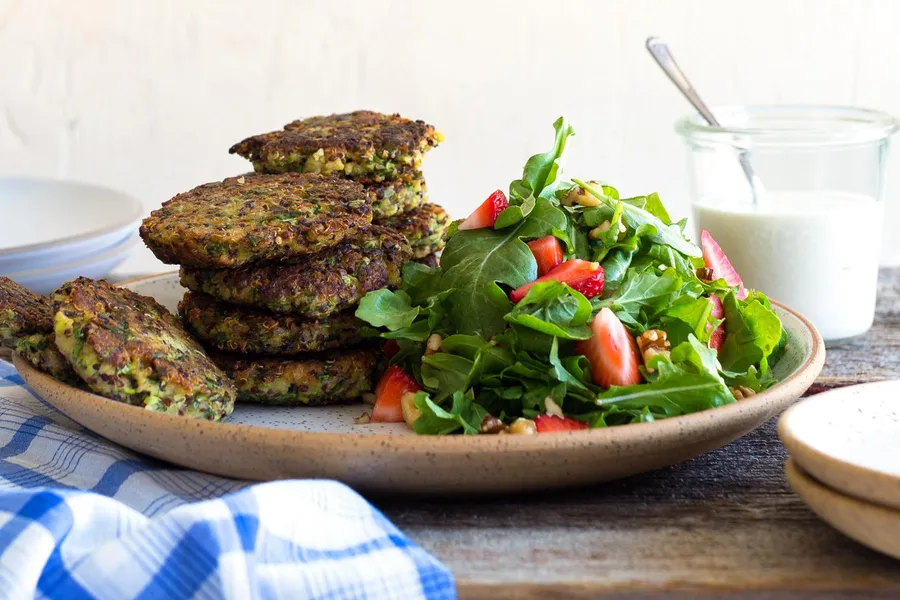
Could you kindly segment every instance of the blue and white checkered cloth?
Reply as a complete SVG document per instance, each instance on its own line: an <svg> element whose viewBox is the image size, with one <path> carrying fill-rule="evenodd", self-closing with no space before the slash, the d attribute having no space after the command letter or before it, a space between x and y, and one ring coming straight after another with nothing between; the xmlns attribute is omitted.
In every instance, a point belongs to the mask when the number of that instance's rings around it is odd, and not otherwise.
<svg viewBox="0 0 900 600"><path fill-rule="evenodd" d="M0 599L34 598L202 598L441 599L457 597L450 571L394 527L381 513L348 487L331 481L284 481L255 485L176 468L122 449L86 430L33 394L9 364L0 360Z"/></svg>

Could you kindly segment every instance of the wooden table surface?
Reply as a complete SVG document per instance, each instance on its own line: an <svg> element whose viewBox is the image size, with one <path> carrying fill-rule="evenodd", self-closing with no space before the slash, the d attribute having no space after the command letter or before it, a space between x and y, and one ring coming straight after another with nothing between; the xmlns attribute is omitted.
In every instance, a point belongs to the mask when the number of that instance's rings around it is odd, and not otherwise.
<svg viewBox="0 0 900 600"><path fill-rule="evenodd" d="M786 452L777 439L775 420L724 448L681 465L592 488L498 498L448 501L371 498L395 524L448 565L457 577L460 598L711 598L900 598L900 563L857 544L820 521L789 488L782 473ZM863 338L841 348L828 349L825 370L809 393L860 382L900 377L900 268L881 273L878 311L874 328Z"/></svg>

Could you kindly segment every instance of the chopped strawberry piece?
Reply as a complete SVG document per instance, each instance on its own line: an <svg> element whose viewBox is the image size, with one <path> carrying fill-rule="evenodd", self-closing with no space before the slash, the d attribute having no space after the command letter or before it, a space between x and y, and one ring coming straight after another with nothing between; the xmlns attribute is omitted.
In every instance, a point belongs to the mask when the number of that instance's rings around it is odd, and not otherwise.
<svg viewBox="0 0 900 600"><path fill-rule="evenodd" d="M583 294L586 298L591 298L602 293L604 284L604 272L599 263L586 261L581 259L571 259L560 264L534 281L523 285L511 292L510 297L515 304L521 301L532 287L537 283L554 280L564 283Z"/></svg>
<svg viewBox="0 0 900 600"><path fill-rule="evenodd" d="M387 357L392 358L400 351L400 346L396 340L391 339L386 342L383 346L382 351Z"/></svg>
<svg viewBox="0 0 900 600"><path fill-rule="evenodd" d="M748 294L739 275L717 242L708 231L704 230L701 233L701 247L704 260L706 267L711 270L715 279L721 278L730 286L740 288L737 293L737 297L743 300Z"/></svg>
<svg viewBox="0 0 900 600"><path fill-rule="evenodd" d="M458 230L468 230L493 227L500 213L508 207L509 203L504 193L500 190L496 190L467 218L458 226Z"/></svg>
<svg viewBox="0 0 900 600"><path fill-rule="evenodd" d="M588 429L590 428L588 423L574 419L570 417L562 417L554 415L542 414L535 417L534 421L537 432L542 433L549 433L573 431Z"/></svg>
<svg viewBox="0 0 900 600"><path fill-rule="evenodd" d="M563 262L563 252L562 247L558 239L554 235L549 235L527 243L532 252L536 260L538 268L538 275L542 276L546 274L555 267Z"/></svg>
<svg viewBox="0 0 900 600"><path fill-rule="evenodd" d="M709 340L709 347L717 351L721 348L724 343L725 337L725 325L723 321L711 334ZM721 299L717 296L713 295L708 298L713 306L711 316L717 319L724 319L725 315L724 308ZM712 326L707 325L707 330Z"/></svg>
<svg viewBox="0 0 900 600"><path fill-rule="evenodd" d="M576 342L574 349L576 353L584 355L590 364L593 382L604 387L633 385L641 383L642 379L639 367L641 361L635 340L614 313L608 308L603 308L595 317L591 324L592 338Z"/></svg>
<svg viewBox="0 0 900 600"><path fill-rule="evenodd" d="M405 393L422 391L420 387L415 380L396 365L391 365L380 379L375 390L376 400L371 417L371 422L404 422L401 400Z"/></svg>

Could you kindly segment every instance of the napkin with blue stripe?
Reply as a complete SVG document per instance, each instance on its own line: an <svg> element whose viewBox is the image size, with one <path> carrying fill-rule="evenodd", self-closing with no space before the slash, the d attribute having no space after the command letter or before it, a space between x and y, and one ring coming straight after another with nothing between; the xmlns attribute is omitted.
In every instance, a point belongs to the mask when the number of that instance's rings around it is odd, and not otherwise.
<svg viewBox="0 0 900 600"><path fill-rule="evenodd" d="M337 482L289 480L256 485L180 469L125 450L87 431L32 393L10 364L0 361L0 596L7 599L44 598L171 598L448 599L457 597L452 576L444 566L400 532L381 513L351 489Z"/></svg>

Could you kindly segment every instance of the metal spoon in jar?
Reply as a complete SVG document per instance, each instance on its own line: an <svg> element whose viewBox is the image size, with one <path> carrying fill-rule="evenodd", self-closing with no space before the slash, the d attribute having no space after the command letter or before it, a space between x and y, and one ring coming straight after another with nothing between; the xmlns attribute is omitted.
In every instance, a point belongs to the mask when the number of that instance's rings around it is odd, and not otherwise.
<svg viewBox="0 0 900 600"><path fill-rule="evenodd" d="M684 73L677 64L665 42L656 37L649 37L646 41L646 47L657 63L669 78L704 119L713 127L722 127L718 121L693 87ZM738 159L751 189L754 204L759 205L763 202L766 196L765 190L759 178L752 167L746 150L741 150L738 155Z"/></svg>

